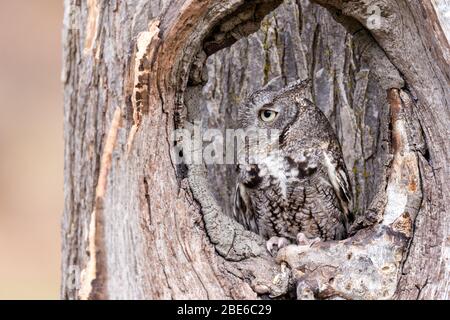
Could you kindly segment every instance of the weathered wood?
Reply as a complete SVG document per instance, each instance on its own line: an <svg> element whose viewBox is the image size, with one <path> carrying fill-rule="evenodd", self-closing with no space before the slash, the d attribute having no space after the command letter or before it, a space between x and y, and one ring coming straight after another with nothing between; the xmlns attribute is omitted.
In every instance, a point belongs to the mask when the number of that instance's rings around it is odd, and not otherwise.
<svg viewBox="0 0 450 320"><path fill-rule="evenodd" d="M448 275L449 266L448 249L449 224L448 217L450 199L448 180L449 174L450 146L448 141L450 114L450 85L449 42L444 33L438 17L442 14L436 12L436 7L429 1L359 1L352 2L319 0L318 2L336 7L345 15L351 16L367 27L371 12L367 6L377 6L381 8L382 20L380 27L371 30L372 35L404 77L409 89L417 100L414 111L426 140L426 146L418 146L418 153L423 153L421 184L426 191L422 206L415 225L415 232L399 284L398 298L436 298L447 299L449 294ZM440 8L444 12L449 9L444 6ZM432 177L425 173L432 171ZM438 267L435 261L439 261Z"/></svg>
<svg viewBox="0 0 450 320"><path fill-rule="evenodd" d="M256 298L258 294L276 296L295 289L293 279L299 282L298 291L303 298L332 298L394 298L435 298L448 298L448 237L449 187L445 182L449 175L449 84L448 45L434 6L425 1L370 1L381 8L382 28L368 30L368 1L318 1L331 11L305 0L287 0L277 8L281 1L205 0L165 1L66 1L64 41L65 127L65 207L63 221L63 261L62 298L105 299ZM319 243L315 249L291 247L278 258L288 263L293 272L279 265L265 253L262 240L246 231L230 218L235 173L232 165L207 166L207 176L202 166L177 166L173 154L172 131L196 120L219 130L234 126L236 106L244 95L274 79L277 87L306 76L313 80L312 98L328 117L339 136L351 175L358 219L354 229L369 227L342 243ZM350 266L362 266L371 260L373 275L360 274L370 289L346 285L353 274ZM330 251L343 262L350 252L354 258L321 274L305 272L323 264ZM330 277L340 280L323 287Z"/></svg>

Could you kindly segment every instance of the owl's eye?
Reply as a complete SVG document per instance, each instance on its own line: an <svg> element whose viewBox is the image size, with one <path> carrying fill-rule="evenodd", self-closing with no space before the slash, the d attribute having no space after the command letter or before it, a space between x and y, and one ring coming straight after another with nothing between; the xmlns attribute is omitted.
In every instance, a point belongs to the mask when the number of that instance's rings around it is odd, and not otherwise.
<svg viewBox="0 0 450 320"><path fill-rule="evenodd" d="M273 122L276 118L278 114L278 112L271 110L267 110L267 109L265 110L261 110L259 114L260 119L264 122Z"/></svg>

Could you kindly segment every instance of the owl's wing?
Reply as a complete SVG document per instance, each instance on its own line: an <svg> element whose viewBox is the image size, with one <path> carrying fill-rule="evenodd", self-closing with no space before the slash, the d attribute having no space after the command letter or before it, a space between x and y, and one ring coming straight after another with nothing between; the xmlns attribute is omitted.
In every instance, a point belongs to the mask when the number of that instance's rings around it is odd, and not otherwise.
<svg viewBox="0 0 450 320"><path fill-rule="evenodd" d="M327 170L329 180L339 200L342 209L347 218L350 214L352 201L350 185L348 176L344 166L343 161L333 161L331 155L325 152L324 151L325 166Z"/></svg>
<svg viewBox="0 0 450 320"><path fill-rule="evenodd" d="M258 233L258 229L255 218L255 214L254 209L249 196L247 188L241 183L237 183L235 192L234 207L234 216L236 220L240 223L248 230Z"/></svg>

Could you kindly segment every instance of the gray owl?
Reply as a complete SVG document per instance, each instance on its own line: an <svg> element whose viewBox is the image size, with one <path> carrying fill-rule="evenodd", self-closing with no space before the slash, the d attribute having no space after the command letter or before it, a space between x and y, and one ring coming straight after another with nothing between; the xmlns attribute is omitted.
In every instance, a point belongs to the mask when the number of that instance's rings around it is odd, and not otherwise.
<svg viewBox="0 0 450 320"><path fill-rule="evenodd" d="M278 91L263 89L252 94L240 105L238 112L238 123L244 132L268 132L266 144L255 138L247 138L244 150L240 150L241 155L245 153L246 162L239 165L239 173L235 199L235 218L248 229L260 235L267 240L268 251L273 252L274 247L279 248L295 240L300 243L311 239L340 240L347 236L348 223L351 204L349 181L340 146L331 126L325 116L306 96L310 84L306 81L297 81Z"/></svg>

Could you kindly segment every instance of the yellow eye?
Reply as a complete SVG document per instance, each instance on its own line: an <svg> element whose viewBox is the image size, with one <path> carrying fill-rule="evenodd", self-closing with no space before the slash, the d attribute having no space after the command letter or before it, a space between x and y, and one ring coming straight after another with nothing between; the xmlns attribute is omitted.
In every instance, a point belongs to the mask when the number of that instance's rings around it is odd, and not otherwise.
<svg viewBox="0 0 450 320"><path fill-rule="evenodd" d="M265 110L261 110L259 114L260 119L264 122L273 122L276 118L278 114L278 112L271 110L267 110L267 109Z"/></svg>

